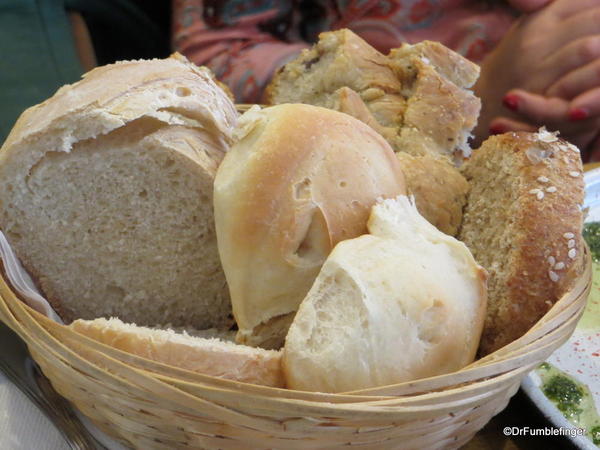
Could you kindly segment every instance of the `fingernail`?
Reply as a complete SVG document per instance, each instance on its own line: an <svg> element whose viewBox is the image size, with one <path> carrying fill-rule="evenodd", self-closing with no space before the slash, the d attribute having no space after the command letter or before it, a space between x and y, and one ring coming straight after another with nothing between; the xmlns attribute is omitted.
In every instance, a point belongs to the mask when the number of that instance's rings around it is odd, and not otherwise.
<svg viewBox="0 0 600 450"><path fill-rule="evenodd" d="M501 134L507 131L505 127L501 125L492 125L489 130L489 134L493 135L500 134Z"/></svg>
<svg viewBox="0 0 600 450"><path fill-rule="evenodd" d="M517 111L518 110L520 101L521 101L519 97L513 94L509 94L505 96L504 97L502 101L503 101L504 106L513 111Z"/></svg>
<svg viewBox="0 0 600 450"><path fill-rule="evenodd" d="M568 114L569 120L574 121L578 121L583 120L589 117L589 113L587 110L580 108L576 108L571 110L570 110Z"/></svg>

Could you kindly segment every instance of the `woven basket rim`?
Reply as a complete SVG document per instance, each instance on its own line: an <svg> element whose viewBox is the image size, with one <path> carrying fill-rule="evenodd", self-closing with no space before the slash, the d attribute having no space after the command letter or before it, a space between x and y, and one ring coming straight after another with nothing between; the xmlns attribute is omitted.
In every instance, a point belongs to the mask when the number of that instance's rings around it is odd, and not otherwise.
<svg viewBox="0 0 600 450"><path fill-rule="evenodd" d="M63 344L50 330L61 330L56 335L68 335L113 358L141 362L146 365L146 369L136 369L166 379L178 380L182 383L205 384L213 389L256 395L274 395L296 401L317 402L344 404L348 402L366 403L396 399L400 396L404 397L429 395L465 389L465 385L484 381L518 370L519 367L493 371L511 360L527 359L528 355L533 352L559 329L578 320L583 311L591 283L591 257L586 245L586 254L583 274L577 280L574 286L521 338L455 372L412 381L343 393L318 393L255 385L196 373L176 368L135 356L93 340L76 332L65 325L58 324L20 301L1 272L0 281L0 319L20 334L24 333L17 325L24 323L13 316L13 321L6 320L7 311L12 313L19 309L34 322L40 325L57 345ZM479 373L483 373L478 379L464 381L460 374ZM541 330L541 336L528 343L530 336ZM35 337L23 336L27 342L35 342ZM165 374L161 371L168 367L171 373ZM407 394L397 394L407 388ZM552 343L546 342L546 346L552 347Z"/></svg>

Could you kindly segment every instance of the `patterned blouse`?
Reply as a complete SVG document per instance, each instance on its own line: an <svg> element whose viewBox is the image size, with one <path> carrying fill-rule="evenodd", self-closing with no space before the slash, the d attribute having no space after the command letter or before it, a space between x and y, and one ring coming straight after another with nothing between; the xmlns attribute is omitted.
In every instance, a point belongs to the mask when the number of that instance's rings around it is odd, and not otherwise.
<svg viewBox="0 0 600 450"><path fill-rule="evenodd" d="M237 102L246 103L259 102L263 88L277 68L294 58L300 51L316 41L320 32L348 27L384 54L404 42L413 43L426 39L438 41L476 62L480 61L499 41L516 17L515 12L502 2L479 0L173 0L173 47L197 64L209 66L220 80L228 84L234 93Z"/></svg>

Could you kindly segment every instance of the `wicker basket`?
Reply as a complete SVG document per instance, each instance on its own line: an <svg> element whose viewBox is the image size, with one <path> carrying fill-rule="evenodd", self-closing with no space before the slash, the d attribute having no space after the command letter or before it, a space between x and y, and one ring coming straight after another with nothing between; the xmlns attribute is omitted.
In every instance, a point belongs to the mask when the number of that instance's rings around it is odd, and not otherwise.
<svg viewBox="0 0 600 450"><path fill-rule="evenodd" d="M496 414L504 408L526 374L542 362L571 335L584 308L591 284L591 261L588 250L585 272L572 289L524 336L511 344L457 372L427 379L344 394L309 393L251 385L194 373L146 360L109 347L78 334L38 313L19 300L4 279L0 278L0 318L26 341L33 356L59 393L71 401L103 431L127 445L138 448L299 449L334 448L350 446L369 449L428 448L453 448L463 445Z"/></svg>

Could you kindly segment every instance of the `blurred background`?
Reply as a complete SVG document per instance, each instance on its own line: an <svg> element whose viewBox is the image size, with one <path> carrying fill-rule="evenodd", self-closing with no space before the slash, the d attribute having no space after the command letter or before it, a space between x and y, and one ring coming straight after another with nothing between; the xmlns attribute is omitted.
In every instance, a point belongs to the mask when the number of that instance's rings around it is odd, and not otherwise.
<svg viewBox="0 0 600 450"><path fill-rule="evenodd" d="M40 102L51 96L60 86L77 81L82 74L96 65L101 65L124 59L164 57L170 53L170 0L0 0L0 129L0 144L4 141L17 118L24 109Z"/></svg>

